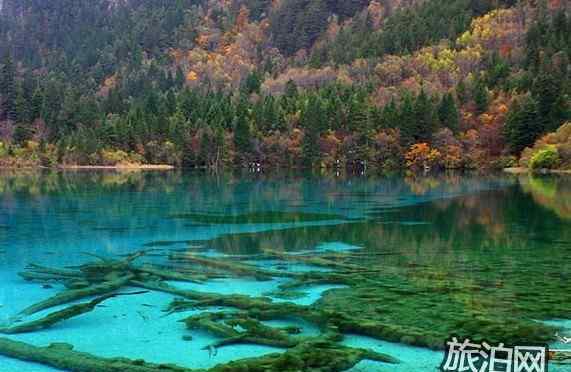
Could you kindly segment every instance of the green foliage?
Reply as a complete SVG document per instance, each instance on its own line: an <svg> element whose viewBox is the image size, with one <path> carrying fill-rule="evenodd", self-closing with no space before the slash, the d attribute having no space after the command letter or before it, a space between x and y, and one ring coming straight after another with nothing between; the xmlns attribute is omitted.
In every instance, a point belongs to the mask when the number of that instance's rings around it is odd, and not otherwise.
<svg viewBox="0 0 571 372"><path fill-rule="evenodd" d="M248 109L246 105L245 98L241 98L240 102L238 106L235 118L234 137L234 143L238 151L243 154L246 154L251 151L251 140L250 125L248 115Z"/></svg>
<svg viewBox="0 0 571 372"><path fill-rule="evenodd" d="M16 121L18 115L16 105L17 95L15 79L15 66L11 54L7 53L3 62L0 77L0 89L3 99L2 107L0 107L0 119L4 119Z"/></svg>
<svg viewBox="0 0 571 372"><path fill-rule="evenodd" d="M537 170L538 169L552 169L557 167L560 162L560 158L557 150L554 146L550 146L545 149L539 151L533 155L531 159L529 164L531 169Z"/></svg>
<svg viewBox="0 0 571 372"><path fill-rule="evenodd" d="M532 97L526 96L518 102L515 102L508 115L505 130L505 134L509 144L515 153L519 153L527 147L532 145L537 137L542 133L543 129L538 122L537 104Z"/></svg>
<svg viewBox="0 0 571 372"><path fill-rule="evenodd" d="M484 113L488 109L489 101L489 93L484 82L479 78L474 84L472 95L476 106L476 110L478 114Z"/></svg>
<svg viewBox="0 0 571 372"><path fill-rule="evenodd" d="M318 65L331 61L335 64L347 64L358 58L380 57L387 54L405 54L445 39L453 40L467 29L473 17L481 15L492 9L496 4L503 5L511 5L512 1L468 0L426 0L413 7L405 7L396 11L388 17L379 31L372 30L370 19L363 16L355 17L351 26L343 28L333 43L324 46L314 51L314 62Z"/></svg>
<svg viewBox="0 0 571 372"><path fill-rule="evenodd" d="M454 132L458 132L459 125L460 115L455 101L452 94L448 93L443 96L438 109L438 118L440 121L440 125L448 128Z"/></svg>
<svg viewBox="0 0 571 372"><path fill-rule="evenodd" d="M376 30L366 10L367 0L285 0L275 7L270 0L249 0L216 6L203 0L112 2L108 0L85 2L63 0L58 2L5 0L0 16L0 53L6 56L0 66L0 122L8 120L2 135L21 144L31 139L58 145L70 162L93 163L103 149L140 154L148 162L165 162L190 166L217 166L234 160L241 165L250 160L268 159L267 149L286 154L290 164L303 159L310 165L340 157L346 161L372 159L379 154L376 135L390 128L390 138L380 137L393 148L426 142L432 145L433 133L442 127L450 128L459 141L468 129L477 128L478 114L485 114L491 124L483 129L484 141L472 132L467 141L477 145L493 142L495 157L505 149L501 132L502 118L491 112L500 89L526 97L509 110L504 138L515 155L532 144L540 135L554 130L569 117L569 16L564 12L542 15L526 34L528 55L521 66L512 61L517 58L498 52L484 52L478 67L468 68L476 80L454 71L442 71L439 83L409 69L415 57L393 57L401 62L400 73L408 85L389 87L384 97L371 70L387 54L406 54L448 38L450 51L455 49L454 39L468 28L472 18L498 6L512 6L514 1L470 0L402 2L397 10L383 4L383 24ZM196 47L195 40L201 35L213 40L198 48L207 61L234 37L244 43L265 33L255 50L243 51L253 56L244 66L243 56L233 54L218 65L221 75L241 74L232 86L222 88L206 76L185 88L188 66L185 52ZM250 10L250 22L261 21L237 32L235 21L242 4ZM318 71L306 68L351 63L357 58L368 59L339 69L342 84L332 83L331 66ZM337 36L322 37L333 15L342 26ZM267 95L275 83L283 95ZM447 145L454 152L459 148L453 137ZM304 47L310 55L306 60L303 53L289 59ZM262 55L271 49L271 59Z"/></svg>

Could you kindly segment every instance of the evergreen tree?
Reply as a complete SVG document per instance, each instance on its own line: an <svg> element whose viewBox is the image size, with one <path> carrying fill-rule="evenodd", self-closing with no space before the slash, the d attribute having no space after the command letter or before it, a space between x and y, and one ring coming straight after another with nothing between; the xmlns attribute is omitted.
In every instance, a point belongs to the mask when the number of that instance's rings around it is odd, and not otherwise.
<svg viewBox="0 0 571 372"><path fill-rule="evenodd" d="M324 121L323 112L321 105L321 103L317 97L311 96L302 114L301 123L304 129L304 134L302 148L304 162L304 166L308 167L312 167L316 164L320 157L319 140Z"/></svg>
<svg viewBox="0 0 571 372"><path fill-rule="evenodd" d="M462 105L468 102L468 94L466 86L464 80L460 80L456 87L456 95L460 104Z"/></svg>
<svg viewBox="0 0 571 372"><path fill-rule="evenodd" d="M288 98L293 98L297 96L298 94L298 89L296 84L292 79L288 80L285 86L285 89L284 96Z"/></svg>
<svg viewBox="0 0 571 372"><path fill-rule="evenodd" d="M455 133L459 130L459 112L452 94L448 93L443 96L438 109L438 117L441 125L450 129Z"/></svg>
<svg viewBox="0 0 571 372"><path fill-rule="evenodd" d="M431 139L436 126L436 121L433 103L423 89L421 91L416 100L414 107L414 114L415 118L414 123L414 130L413 137L416 142L429 142Z"/></svg>
<svg viewBox="0 0 571 372"><path fill-rule="evenodd" d="M253 93L258 93L260 92L261 84L262 84L260 75L255 71L254 71L249 74L248 75L244 81L241 87L242 92L248 95L252 94Z"/></svg>
<svg viewBox="0 0 571 372"><path fill-rule="evenodd" d="M483 113L488 109L489 101L489 96L487 88L482 79L477 79L474 84L473 91L472 95L473 95L474 102L476 106L476 111L479 115Z"/></svg>
<svg viewBox="0 0 571 372"><path fill-rule="evenodd" d="M398 127L401 133L401 140L403 144L407 146L413 144L416 139L416 131L417 127L415 122L417 117L416 116L415 103L412 97L409 93L405 93L402 103L400 106L398 123L400 123Z"/></svg>
<svg viewBox="0 0 571 372"><path fill-rule="evenodd" d="M513 152L518 154L527 147L532 146L539 135L543 132L543 128L538 122L538 117L537 104L531 96L527 96L519 101L515 102L508 115L505 128L505 135L508 143Z"/></svg>
<svg viewBox="0 0 571 372"><path fill-rule="evenodd" d="M543 67L533 83L532 94L537 103L538 119L541 124L542 130L548 132L555 131L567 118L567 110L565 97L563 95L561 82L556 79L555 76L548 71Z"/></svg>
<svg viewBox="0 0 571 372"><path fill-rule="evenodd" d="M251 150L251 139L250 126L247 107L246 99L242 96L238 105L235 118L234 133L234 143L237 151L244 156L248 154Z"/></svg>
<svg viewBox="0 0 571 372"><path fill-rule="evenodd" d="M26 98L25 100L24 92L23 88L21 84L17 84L16 92L15 109L15 114L14 119L16 123L14 134L14 141L21 143L29 139L31 134L31 128L29 120L29 113Z"/></svg>
<svg viewBox="0 0 571 372"><path fill-rule="evenodd" d="M32 97L30 111L30 117L31 121L33 121L39 118L41 118L42 114L43 104L44 99L42 91L39 87L34 92Z"/></svg>
<svg viewBox="0 0 571 372"><path fill-rule="evenodd" d="M0 92L3 99L3 105L0 117L8 120L17 121L16 102L17 96L15 78L15 68L12 56L9 52L5 57L1 71Z"/></svg>
<svg viewBox="0 0 571 372"><path fill-rule="evenodd" d="M393 98L384 108L382 112L381 117L382 126L386 128L395 128L399 126L399 112L396 104Z"/></svg>

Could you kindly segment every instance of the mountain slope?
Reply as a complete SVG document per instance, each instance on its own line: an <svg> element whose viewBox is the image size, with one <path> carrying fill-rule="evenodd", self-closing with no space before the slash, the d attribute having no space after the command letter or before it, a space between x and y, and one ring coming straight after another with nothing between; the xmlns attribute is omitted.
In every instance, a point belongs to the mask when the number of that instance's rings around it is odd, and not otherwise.
<svg viewBox="0 0 571 372"><path fill-rule="evenodd" d="M463 167L503 165L545 132L554 130L569 117L569 18L562 2L516 4L512 1L463 0L375 0L371 1L305 0L175 0L76 1L4 0L0 18L0 53L7 56L2 64L0 126L3 145L15 149L31 140L42 146L21 149L22 157L45 163L113 164L120 161L164 162L194 166L220 166L224 164L245 164L254 160L272 165L295 166L342 163L353 165L365 161L380 167L416 166L426 163L434 166Z"/></svg>

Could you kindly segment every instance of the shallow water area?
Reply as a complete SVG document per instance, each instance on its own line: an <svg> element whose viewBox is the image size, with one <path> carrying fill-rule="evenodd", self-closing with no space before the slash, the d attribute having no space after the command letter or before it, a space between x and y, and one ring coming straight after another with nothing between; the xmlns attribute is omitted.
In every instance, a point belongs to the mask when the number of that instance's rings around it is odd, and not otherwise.
<svg viewBox="0 0 571 372"><path fill-rule="evenodd" d="M569 332L571 315L571 180L563 177L448 175L413 177L333 177L209 175L179 172L125 174L112 172L60 173L17 172L0 175L0 326L17 325L96 298L92 296L31 315L13 323L19 311L65 290L62 282L28 282L17 274L30 269L29 264L72 271L88 263L123 260L139 250L146 253L132 265L192 275L195 281L161 279L171 292L136 286L134 281L114 291L123 295L107 299L89 312L58 323L47 329L6 337L42 347L54 342L72 344L75 350L106 358L123 357L155 363L172 363L192 369L208 369L227 362L285 353L306 338L318 338L327 333L322 324L333 325L345 336L336 344L387 354L402 361L396 365L364 359L348 370L354 372L435 370L445 354L435 348L453 333L480 339L548 342L551 347L565 347L554 335ZM234 343L212 347L226 340L211 327L221 323L244 337L244 325L251 325L256 316L267 329L281 330L279 346L253 342ZM269 304L267 311L221 305L210 297L191 301L180 296L186 292L217 296L256 299ZM1 371L54 371L48 367L0 356ZM279 310L281 305L293 314L269 316L270 309ZM227 320L195 318L207 314L226 314ZM172 311L172 300L180 300L183 306ZM565 366L550 366L550 371L563 371Z"/></svg>

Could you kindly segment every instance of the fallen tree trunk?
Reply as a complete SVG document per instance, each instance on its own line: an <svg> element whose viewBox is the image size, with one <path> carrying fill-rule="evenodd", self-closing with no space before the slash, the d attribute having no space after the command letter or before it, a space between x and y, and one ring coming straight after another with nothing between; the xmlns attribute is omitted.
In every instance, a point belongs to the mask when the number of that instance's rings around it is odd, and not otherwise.
<svg viewBox="0 0 571 372"><path fill-rule="evenodd" d="M7 328L0 328L0 333L7 334L15 334L32 332L48 328L62 321L93 311L97 305L110 298L116 296L112 294L107 294L109 295L102 296L95 299L90 302L71 306L62 310L51 313L43 318Z"/></svg>
<svg viewBox="0 0 571 372"><path fill-rule="evenodd" d="M127 284L130 280L134 278L135 275L130 274L117 278L117 279L90 286L85 288L68 290L60 293L48 299L35 304L23 310L20 314L23 315L31 315L43 310L56 306L72 302L86 297L107 294L121 288Z"/></svg>
<svg viewBox="0 0 571 372"><path fill-rule="evenodd" d="M201 372L198 370L192 370L168 364L154 364L148 363L142 360L132 360L124 358L100 358L87 353L78 352L73 350L73 346L68 344L52 344L46 347L39 347L5 338L0 338L0 354L9 357L25 361L38 363L60 369L77 372L156 372L160 371L165 372Z"/></svg>

